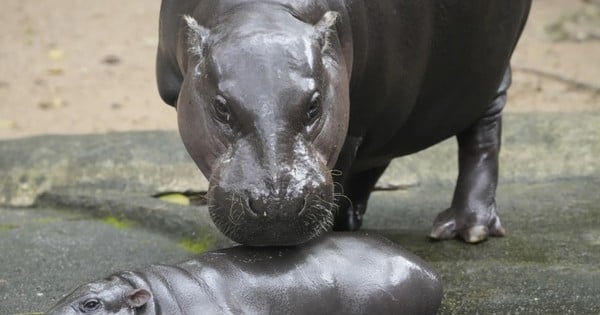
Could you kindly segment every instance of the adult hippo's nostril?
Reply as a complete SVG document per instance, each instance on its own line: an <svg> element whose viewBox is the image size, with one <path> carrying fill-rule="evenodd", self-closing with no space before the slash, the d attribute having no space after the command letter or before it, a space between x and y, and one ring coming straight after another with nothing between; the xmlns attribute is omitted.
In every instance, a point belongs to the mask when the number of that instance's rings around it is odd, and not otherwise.
<svg viewBox="0 0 600 315"><path fill-rule="evenodd" d="M255 218L257 218L259 215L254 209L250 200L251 199L246 198L245 201L245 205L246 213L247 213L251 216Z"/></svg>
<svg viewBox="0 0 600 315"><path fill-rule="evenodd" d="M294 216L301 216L304 211L306 204L305 197L300 197L291 199L285 198L270 198L267 197L263 198L247 198L247 204L250 212L260 217L279 218L284 218Z"/></svg>

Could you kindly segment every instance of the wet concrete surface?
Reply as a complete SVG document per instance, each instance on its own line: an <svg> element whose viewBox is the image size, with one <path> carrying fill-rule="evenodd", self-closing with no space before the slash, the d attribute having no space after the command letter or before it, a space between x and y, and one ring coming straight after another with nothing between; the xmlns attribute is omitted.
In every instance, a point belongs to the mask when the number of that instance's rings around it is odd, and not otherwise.
<svg viewBox="0 0 600 315"><path fill-rule="evenodd" d="M562 115L512 115L509 120L510 131L506 132L501 166L503 176L498 191L498 210L508 235L472 246L456 241L432 242L426 236L434 216L449 205L453 190L456 163L454 146L449 142L411 158L398 160L379 185L393 190L373 192L363 227L382 234L431 263L443 277L445 293L440 314L600 314L600 181L600 135L597 131L598 112ZM20 140L0 141L0 174L9 174L10 179L4 176L1 189L3 198L0 204L0 315L42 312L77 285L122 269L135 269L153 263L173 263L184 260L203 251L230 245L208 219L206 206L183 206L151 198L156 192L179 189L184 182L173 180L191 168L184 155L176 160L183 168L166 170L160 165L169 165L168 156L157 153L158 161L152 161L152 150L162 150L152 139L175 139L171 135L128 133L104 136L40 137ZM105 143L98 156L74 148ZM69 150L43 147L57 142ZM144 176L144 172L162 169L162 173ZM44 151L55 152L45 156Z"/></svg>
<svg viewBox="0 0 600 315"><path fill-rule="evenodd" d="M104 220L58 210L31 208L0 208L0 306L0 314L9 314L46 311L62 294L72 291L74 286L86 281L101 277L115 270L125 269L156 262L172 263L183 259L190 254L178 246L176 241L158 233L133 227L133 223L109 218Z"/></svg>
<svg viewBox="0 0 600 315"><path fill-rule="evenodd" d="M513 183L500 186L498 193L498 206L502 221L507 230L507 235L502 238L494 238L478 245L469 245L455 241L433 242L426 239L425 234L436 212L447 206L452 188L440 186L415 188L411 191L392 193L375 193L366 217L365 228L374 230L384 235L428 261L441 273L444 284L445 296L439 314L600 314L600 208L600 197L597 193L600 183L600 179L572 179L541 183Z"/></svg>
<svg viewBox="0 0 600 315"><path fill-rule="evenodd" d="M437 212L448 204L452 187L439 185L421 186L399 191L374 193L365 221L365 229L382 234L431 263L442 275L445 293L440 314L597 314L600 310L600 194L596 193L600 183L600 179L583 178L540 183L513 183L500 186L498 201L501 217L507 230L507 237L494 238L478 245L468 245L457 241L431 242L426 236L431 221ZM135 222L86 216L78 212L31 208L0 208L0 266L0 314L12 314L45 310L62 295L67 293L77 285L121 269L132 269L152 263L174 263L195 255L181 246L180 238L150 230Z"/></svg>

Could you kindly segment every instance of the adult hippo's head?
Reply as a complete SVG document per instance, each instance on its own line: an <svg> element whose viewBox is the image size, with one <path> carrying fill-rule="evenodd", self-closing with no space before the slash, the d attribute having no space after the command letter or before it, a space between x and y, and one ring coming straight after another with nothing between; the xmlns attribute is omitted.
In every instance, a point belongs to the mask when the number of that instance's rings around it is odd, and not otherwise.
<svg viewBox="0 0 600 315"><path fill-rule="evenodd" d="M349 108L347 71L336 32L337 13L331 11L318 16L316 21L303 21L282 7L255 4L238 6L215 18L209 28L202 26L192 17L184 16L187 46L178 53L178 62L184 77L177 104L179 130L186 148L195 162L210 182L208 195L210 214L217 227L226 235L236 242L255 246L300 244L313 238L332 226L334 208L331 172L347 133Z"/></svg>

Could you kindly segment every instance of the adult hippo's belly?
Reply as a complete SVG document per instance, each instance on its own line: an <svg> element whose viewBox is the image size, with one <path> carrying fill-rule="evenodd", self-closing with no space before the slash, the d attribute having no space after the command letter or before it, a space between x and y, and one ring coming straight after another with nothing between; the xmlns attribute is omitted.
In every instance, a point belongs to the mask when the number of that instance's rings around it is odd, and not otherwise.
<svg viewBox="0 0 600 315"><path fill-rule="evenodd" d="M360 227L370 192L392 158L416 152L455 135L459 145L459 175L451 206L437 215L429 236L436 239L460 238L472 244L504 233L495 205L502 111L510 81L510 58L526 20L530 5L530 0L401 1L286 0L264 1L218 0L162 0L157 70L159 91L164 101L177 108L180 134L189 153L210 183L208 193L211 217L222 232L237 242L252 245L288 245L306 242L328 229L355 230Z"/></svg>

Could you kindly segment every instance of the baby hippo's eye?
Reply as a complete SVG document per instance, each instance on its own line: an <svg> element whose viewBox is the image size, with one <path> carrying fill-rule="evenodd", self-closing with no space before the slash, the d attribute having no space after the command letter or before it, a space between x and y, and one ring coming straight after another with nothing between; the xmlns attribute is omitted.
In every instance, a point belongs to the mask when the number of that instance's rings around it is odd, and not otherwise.
<svg viewBox="0 0 600 315"><path fill-rule="evenodd" d="M307 114L307 123L305 123L309 126L313 124L320 116L322 111L321 104L321 97L319 92L317 91L318 92L314 92L311 98L308 109Z"/></svg>
<svg viewBox="0 0 600 315"><path fill-rule="evenodd" d="M213 102L214 115L217 120L223 123L229 123L231 119L231 114L226 100L223 96L219 95L216 95Z"/></svg>
<svg viewBox="0 0 600 315"><path fill-rule="evenodd" d="M84 301L84 302L80 304L80 310L85 313L89 313L97 310L101 308L102 306L101 302L97 299L95 298L91 298Z"/></svg>

